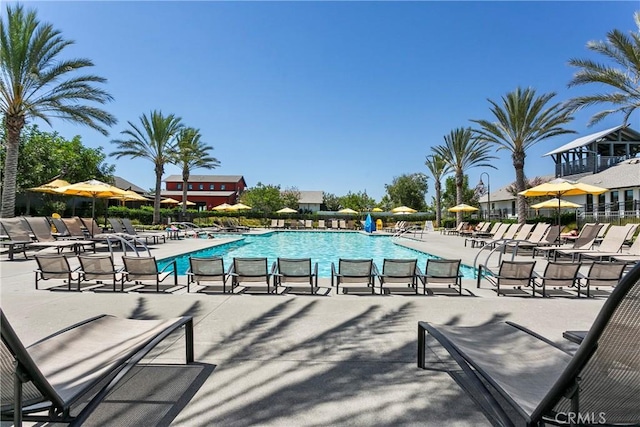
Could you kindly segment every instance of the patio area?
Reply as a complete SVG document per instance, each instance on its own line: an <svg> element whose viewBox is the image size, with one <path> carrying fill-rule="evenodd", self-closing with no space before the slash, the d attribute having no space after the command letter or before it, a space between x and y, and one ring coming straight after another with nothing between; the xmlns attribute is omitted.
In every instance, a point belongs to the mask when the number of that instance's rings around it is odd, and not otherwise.
<svg viewBox="0 0 640 427"><path fill-rule="evenodd" d="M393 426L490 425L479 408L456 383L459 368L434 341L428 340L429 370L416 368L417 321L470 326L511 319L570 349L574 345L562 339L562 331L588 329L605 299L497 297L485 281L480 290L473 279L463 280L463 297L399 295L381 296L336 295L324 296L294 295L223 295L187 294L185 289L172 294L89 292L54 292L33 289L35 261L18 258L10 263L4 255L0 264L2 309L25 345L71 324L101 313L133 318L150 319L193 315L196 364L184 366L184 341L177 335L166 340L144 360L154 363L134 369L92 415L86 425L148 425L303 426L342 425ZM404 239L405 245L443 257L461 258L470 266L478 250L464 247L462 238L425 232L421 240ZM218 243L223 239L173 240L152 249L158 259ZM330 287L330 279L320 279L319 286ZM543 271L545 263L539 260L535 270ZM180 283L186 283L186 277L179 276Z"/></svg>

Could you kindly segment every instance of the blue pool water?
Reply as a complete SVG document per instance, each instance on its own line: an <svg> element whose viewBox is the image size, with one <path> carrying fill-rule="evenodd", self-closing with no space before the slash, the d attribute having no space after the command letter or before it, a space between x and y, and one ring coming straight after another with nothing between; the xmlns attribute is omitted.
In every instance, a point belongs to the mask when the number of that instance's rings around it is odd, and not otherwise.
<svg viewBox="0 0 640 427"><path fill-rule="evenodd" d="M289 258L311 258L313 263L318 262L318 276L326 278L331 277L331 262L337 264L339 258L351 259L372 258L380 270L381 269L384 258L409 259L417 258L420 269L424 271L427 258L436 258L431 255L394 244L389 236L376 236L357 233L321 232L285 232L246 236L243 240L175 257L177 261L178 274L185 275L189 265L188 256L201 257L221 256L224 260L225 268L230 266L234 257L267 257L269 267L278 257ZM474 278L474 269L467 266L461 266L461 272L465 278ZM159 260L159 266L163 267L175 258Z"/></svg>

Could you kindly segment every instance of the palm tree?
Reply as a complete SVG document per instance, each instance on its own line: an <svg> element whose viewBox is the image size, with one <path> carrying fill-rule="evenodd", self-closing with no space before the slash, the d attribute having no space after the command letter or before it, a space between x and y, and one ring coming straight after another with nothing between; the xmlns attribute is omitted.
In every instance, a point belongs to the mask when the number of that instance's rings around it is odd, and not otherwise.
<svg viewBox="0 0 640 427"><path fill-rule="evenodd" d="M128 121L130 128L120 132L130 138L110 141L117 145L117 150L109 154L119 159L120 157L143 158L153 161L156 178L153 220L153 224L158 224L160 220L161 182L165 164L171 163L175 137L182 128L181 119L172 114L165 117L160 111L152 111L149 118L144 113L140 118L142 128Z"/></svg>
<svg viewBox="0 0 640 427"><path fill-rule="evenodd" d="M50 118L59 118L89 126L107 135L107 131L102 125L110 126L116 123L116 119L108 113L84 102L96 102L101 105L113 99L108 93L96 87L95 83L105 83L106 79L93 75L73 75L74 71L93 66L92 62L86 58L65 60L60 57L61 52L75 42L62 39L60 32L47 23L42 23L37 19L35 11L25 11L21 5L7 6L6 20L0 20L0 110L4 117L3 123L6 130L6 155L0 217L13 217L15 213L16 186L20 136L28 118L38 118L50 124Z"/></svg>
<svg viewBox="0 0 640 427"><path fill-rule="evenodd" d="M436 206L436 226L440 228L442 213L442 205L441 201L442 187L442 180L443 176L451 172L451 166L446 162L442 156L435 154L433 154L426 157L425 164L431 173L434 179Z"/></svg>
<svg viewBox="0 0 640 427"><path fill-rule="evenodd" d="M580 68L569 83L569 87L593 83L603 85L610 88L613 92L576 97L568 101L567 106L574 111L596 104L611 104L612 108L595 114L590 120L589 125L593 125L609 115L620 112L624 114L624 124L626 124L633 111L640 107L640 12L635 12L634 17L639 32L630 32L629 38L619 30L612 30L607 35L607 41L591 41L587 43L587 48L603 55L621 67L615 68L587 59L571 59L568 64Z"/></svg>
<svg viewBox="0 0 640 427"><path fill-rule="evenodd" d="M201 141L201 135L199 129L191 128L183 128L177 135L176 150L173 155L172 162L182 168L183 187L182 204L182 214L184 215L186 211L188 185L191 169L198 168L214 169L220 165L220 161L209 154L214 148Z"/></svg>
<svg viewBox="0 0 640 427"><path fill-rule="evenodd" d="M463 203L463 198L464 174L467 169L474 167L496 167L489 161L498 157L491 155L491 147L483 143L474 136L471 128L459 128L451 131L449 135L444 136L445 144L440 146L432 147L433 152L443 159L455 173L456 189L456 204ZM456 217L457 223L462 222L462 212L457 212Z"/></svg>
<svg viewBox="0 0 640 427"><path fill-rule="evenodd" d="M484 120L471 120L481 126L475 132L479 140L488 142L496 146L498 150L507 150L511 153L516 179L516 188L518 192L524 191L526 182L524 171L526 152L533 145L545 139L556 136L576 132L561 127L572 120L571 111L564 107L561 103L557 103L547 108L547 104L556 94L552 92L538 96L533 88L521 89L519 86L516 90L502 97L502 107L492 100L488 100L492 106L491 110L497 121L491 122ZM524 196L518 195L517 199L518 213L518 220L521 225L526 221L527 207Z"/></svg>

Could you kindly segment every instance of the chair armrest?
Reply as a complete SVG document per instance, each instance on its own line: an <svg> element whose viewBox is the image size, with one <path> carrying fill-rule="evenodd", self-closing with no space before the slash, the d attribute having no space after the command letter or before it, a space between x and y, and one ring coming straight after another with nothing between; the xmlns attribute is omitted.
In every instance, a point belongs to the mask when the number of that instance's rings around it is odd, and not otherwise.
<svg viewBox="0 0 640 427"><path fill-rule="evenodd" d="M276 275L278 272L277 262L274 261L271 268L270 274L272 275Z"/></svg>
<svg viewBox="0 0 640 427"><path fill-rule="evenodd" d="M375 276L380 276L379 270L378 269L375 263L376 262L372 262L372 275Z"/></svg>
<svg viewBox="0 0 640 427"><path fill-rule="evenodd" d="M177 274L177 261L174 259L172 262L166 265L165 266L165 267L160 270L159 273L163 273L164 272L171 266L173 266L173 273L176 274Z"/></svg>

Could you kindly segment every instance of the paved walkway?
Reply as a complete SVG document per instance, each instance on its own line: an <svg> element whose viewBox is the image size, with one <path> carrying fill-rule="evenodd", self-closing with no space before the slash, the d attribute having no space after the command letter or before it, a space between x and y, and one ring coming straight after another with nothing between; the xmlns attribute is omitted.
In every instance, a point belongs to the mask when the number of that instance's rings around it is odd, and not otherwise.
<svg viewBox="0 0 640 427"><path fill-rule="evenodd" d="M86 425L275 426L319 426L330 425L369 426L396 426L489 425L481 411L455 382L456 367L438 345L429 342L430 370L416 369L416 344L417 322L423 320L438 323L473 325L508 319L520 323L565 346L571 346L560 337L565 329L587 329L602 305L603 299L497 297L487 284L477 290L474 280L464 280L464 297L399 295L381 296L335 295L325 296L293 295L207 295L179 292L169 295L140 293L54 292L34 289L34 260L0 261L2 308L24 343L28 344L65 326L100 313L136 318L159 318L193 315L195 320L195 365L162 367L144 366L132 373L92 416ZM419 240L406 240L405 244L444 257L462 258L465 264L472 264L478 249L464 248L463 238L427 233ZM201 240L170 240L153 248L153 254L160 258L220 243L223 239ZM177 336L162 343L149 359L165 365L184 361L184 340ZM321 279L320 285L330 289L329 279Z"/></svg>

